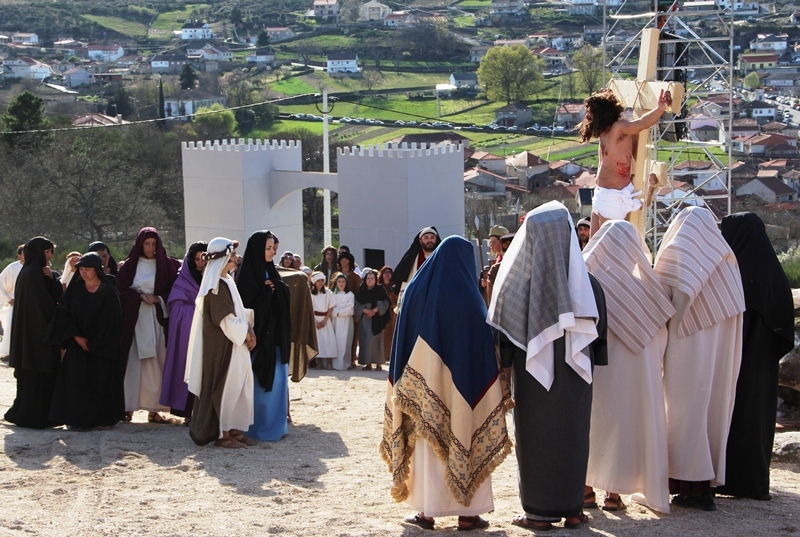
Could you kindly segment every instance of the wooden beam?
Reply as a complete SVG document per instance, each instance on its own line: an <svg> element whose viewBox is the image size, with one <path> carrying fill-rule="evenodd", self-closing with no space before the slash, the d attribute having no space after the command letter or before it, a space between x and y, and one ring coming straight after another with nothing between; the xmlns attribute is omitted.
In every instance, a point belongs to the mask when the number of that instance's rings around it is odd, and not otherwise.
<svg viewBox="0 0 800 537"><path fill-rule="evenodd" d="M608 86L625 107L646 110L652 110L658 106L658 100L661 90L670 91L672 99L672 104L666 111L676 114L680 114L684 93L684 88L682 84L675 82L657 81L653 82L649 81L615 79L610 81Z"/></svg>

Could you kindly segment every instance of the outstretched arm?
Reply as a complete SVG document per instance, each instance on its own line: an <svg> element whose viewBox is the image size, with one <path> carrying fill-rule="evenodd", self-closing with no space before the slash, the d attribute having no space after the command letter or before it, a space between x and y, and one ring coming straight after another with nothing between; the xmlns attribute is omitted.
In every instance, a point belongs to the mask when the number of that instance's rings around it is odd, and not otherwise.
<svg viewBox="0 0 800 537"><path fill-rule="evenodd" d="M643 130L651 127L656 124L667 108L672 104L671 92L662 90L659 97L658 107L648 112L638 119L631 121L619 121L618 124L622 134L637 134Z"/></svg>

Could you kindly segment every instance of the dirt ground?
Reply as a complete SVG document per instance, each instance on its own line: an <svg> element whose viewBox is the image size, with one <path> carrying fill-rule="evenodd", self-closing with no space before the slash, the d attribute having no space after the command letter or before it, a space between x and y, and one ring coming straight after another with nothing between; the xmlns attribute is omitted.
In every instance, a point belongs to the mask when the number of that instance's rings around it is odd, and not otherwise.
<svg viewBox="0 0 800 537"><path fill-rule="evenodd" d="M261 536L266 534L296 536L409 536L433 534L401 522L409 507L393 502L389 494L390 476L378 453L386 385L385 373L312 371L300 384L289 383L293 421L288 436L277 443L263 443L242 451L193 445L184 425L148 425L145 412L138 412L132 424L121 424L108 431L76 432L60 428L42 431L21 429L0 421L3 448L0 457L0 535L116 536L151 535L176 536ZM585 534L624 536L700 535L734 537L739 536L800 534L800 466L783 462L772 466L772 503L718 498L718 511L709 513L677 508L669 515L660 515L634 503L622 514L591 510L589 526L578 530L557 529L550 535ZM486 516L492 525L482 533L494 536L523 536L531 532L511 525L511 518L519 512L516 458L511 454L492 476L496 511ZM15 387L12 369L0 366L0 412L4 413L13 400ZM456 531L456 517L437 518L437 529L448 534Z"/></svg>

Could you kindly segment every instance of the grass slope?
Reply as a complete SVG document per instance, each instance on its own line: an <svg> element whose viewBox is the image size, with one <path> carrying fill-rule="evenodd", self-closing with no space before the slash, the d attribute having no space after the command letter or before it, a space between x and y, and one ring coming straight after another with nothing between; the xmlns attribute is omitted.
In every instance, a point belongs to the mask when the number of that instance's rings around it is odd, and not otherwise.
<svg viewBox="0 0 800 537"><path fill-rule="evenodd" d="M118 17L91 15L82 15L82 17L121 34L135 38L146 37L147 33L147 26L139 22L126 20Z"/></svg>

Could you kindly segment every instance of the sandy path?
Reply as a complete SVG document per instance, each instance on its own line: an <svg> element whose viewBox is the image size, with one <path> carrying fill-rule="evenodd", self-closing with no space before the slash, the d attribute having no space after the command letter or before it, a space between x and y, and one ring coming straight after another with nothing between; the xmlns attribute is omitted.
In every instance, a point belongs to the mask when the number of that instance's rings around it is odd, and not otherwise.
<svg viewBox="0 0 800 537"><path fill-rule="evenodd" d="M0 424L3 448L0 458L0 535L184 535L241 536L274 534L313 536L385 535L402 536L433 534L399 522L411 510L392 501L389 495L389 473L376 451L381 433L386 373L312 372L302 383L290 385L294 423L285 439L239 451L210 447L197 448L189 439L187 427L147 424L144 411L136 414L133 424L122 424L109 431L83 433L59 429L32 431ZM677 508L672 515L658 515L640 506L632 506L621 516L593 509L588 529L554 531L550 535L589 534L624 536L657 535L716 535L721 537L800 534L800 467L784 463L773 470L773 501L767 503L719 498L719 509L711 514ZM494 474L495 513L488 515L492 525L484 534L518 536L531 534L509 524L519 508L515 459L512 454ZM3 414L14 398L15 384L11 370L0 366L0 410ZM436 523L445 532L454 533L456 518L447 516Z"/></svg>

